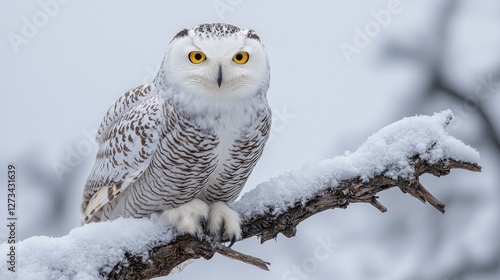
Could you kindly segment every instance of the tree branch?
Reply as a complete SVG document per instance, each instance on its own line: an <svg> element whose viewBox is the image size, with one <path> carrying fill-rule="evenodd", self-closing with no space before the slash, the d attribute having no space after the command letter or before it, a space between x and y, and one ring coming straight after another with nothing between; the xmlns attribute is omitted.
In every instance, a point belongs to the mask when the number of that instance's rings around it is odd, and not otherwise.
<svg viewBox="0 0 500 280"><path fill-rule="evenodd" d="M430 163L416 156L411 159L415 171L412 179L393 179L383 175L376 176L366 182L359 179L347 180L325 186L320 193L304 202L298 202L283 213L273 214L272 205L263 214L257 215L242 222L242 235L244 239L256 236L260 237L261 243L274 238L280 233L288 237L293 237L296 233L296 228L299 223L316 214L329 209L340 208L346 208L349 204L359 202L368 203L382 212L388 211L377 199L377 193L395 187L399 187L403 193L408 193L424 203L428 202L439 211L443 213L445 205L434 197L419 181L420 176L424 174L431 174L438 177L449 174L452 169L463 169L476 172L482 171L478 164L458 161L450 159ZM257 258L243 254L226 247L219 242L215 242L206 237L200 241L188 235L182 235L169 244L158 246L152 249L147 260L139 256L126 255L127 262L118 264L110 272L103 275L111 279L147 279L167 275L176 267L188 260L202 258L209 259L216 253L268 270L268 263Z"/></svg>

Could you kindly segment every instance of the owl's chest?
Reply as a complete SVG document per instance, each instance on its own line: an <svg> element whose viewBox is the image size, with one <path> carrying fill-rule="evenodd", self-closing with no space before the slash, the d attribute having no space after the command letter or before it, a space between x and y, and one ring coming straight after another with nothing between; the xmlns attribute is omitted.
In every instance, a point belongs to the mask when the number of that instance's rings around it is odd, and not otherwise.
<svg viewBox="0 0 500 280"><path fill-rule="evenodd" d="M216 116L194 119L185 117L172 107L165 119L160 144L157 153L161 168L165 174L167 174L166 178L173 178L188 177L182 179L193 180L198 184L207 184L210 176L220 172L222 166L231 162L234 156L234 152L237 146L246 141L246 136L252 128L247 125L248 121L243 120L239 117Z"/></svg>

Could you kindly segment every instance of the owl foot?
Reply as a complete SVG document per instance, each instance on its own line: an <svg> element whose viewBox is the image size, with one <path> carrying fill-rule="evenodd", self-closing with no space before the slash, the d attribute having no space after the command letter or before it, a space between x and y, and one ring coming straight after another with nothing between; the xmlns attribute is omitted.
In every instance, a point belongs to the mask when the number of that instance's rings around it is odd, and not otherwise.
<svg viewBox="0 0 500 280"><path fill-rule="evenodd" d="M160 223L172 225L175 228L181 233L188 233L198 239L202 236L207 226L207 220L209 212L209 208L206 203L199 199L194 199L187 203L176 208L165 210L161 215L159 219Z"/></svg>
<svg viewBox="0 0 500 280"><path fill-rule="evenodd" d="M223 202L216 202L212 204L211 203L208 218L208 227L207 229L210 235L219 240L231 240L229 247L232 246L235 241L242 239L241 234L241 230L239 214L228 206Z"/></svg>

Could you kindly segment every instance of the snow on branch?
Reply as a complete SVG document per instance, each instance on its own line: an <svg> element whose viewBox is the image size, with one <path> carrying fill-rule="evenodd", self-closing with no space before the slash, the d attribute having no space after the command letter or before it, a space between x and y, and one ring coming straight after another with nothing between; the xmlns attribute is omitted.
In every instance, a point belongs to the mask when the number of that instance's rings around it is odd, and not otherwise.
<svg viewBox="0 0 500 280"><path fill-rule="evenodd" d="M301 170L293 171L263 183L247 193L233 205L242 217L243 239L258 236L262 242L275 238L280 233L288 237L295 236L297 224L317 213L333 208L345 208L351 203L362 202L371 204L382 212L387 210L377 199L377 193L395 186L444 213L444 204L427 191L419 181L420 176L427 173L437 176L448 175L451 169L464 169L472 171L480 171L478 151L447 134L445 128L454 116L450 110L428 116L419 116L403 119L384 128L371 136L354 152L305 166ZM191 259L202 258L209 259L216 253L266 269L270 263L233 250L207 237L200 241L188 235L179 235L169 227L160 225L153 219L126 219L90 224L74 229L66 236L59 238L33 237L18 244L19 260L18 275L20 279L82 278L143 279L167 275L180 264ZM0 270L0 279L7 279L10 272ZM0 256L0 261L4 261L5 256ZM0 248L6 249L5 242Z"/></svg>

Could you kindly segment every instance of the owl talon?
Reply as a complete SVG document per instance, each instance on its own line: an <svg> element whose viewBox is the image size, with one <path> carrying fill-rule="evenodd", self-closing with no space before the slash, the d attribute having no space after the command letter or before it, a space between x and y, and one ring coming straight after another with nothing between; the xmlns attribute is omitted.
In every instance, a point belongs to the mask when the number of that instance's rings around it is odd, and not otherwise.
<svg viewBox="0 0 500 280"><path fill-rule="evenodd" d="M201 224L203 233L206 233L207 231L207 218L205 216L201 216L200 219Z"/></svg>
<svg viewBox="0 0 500 280"><path fill-rule="evenodd" d="M218 240L223 240L224 235L225 231L225 223L223 219L222 221L219 228L219 233L217 237L220 239Z"/></svg>
<svg viewBox="0 0 500 280"><path fill-rule="evenodd" d="M233 236L231 239L231 241L229 245L228 244L228 248L231 248L235 242L236 240L236 236Z"/></svg>
<svg viewBox="0 0 500 280"><path fill-rule="evenodd" d="M203 236L204 231L204 227L206 227L209 210L208 205L204 202L198 199L194 199L187 203L176 208L165 210L161 215L159 219L160 223L172 225L176 229L181 233L188 233L198 239Z"/></svg>
<svg viewBox="0 0 500 280"><path fill-rule="evenodd" d="M233 210L223 202L214 202L210 207L208 222L208 228L211 236L218 240L231 240L231 245L236 241L241 239L241 234L240 219L238 213Z"/></svg>

